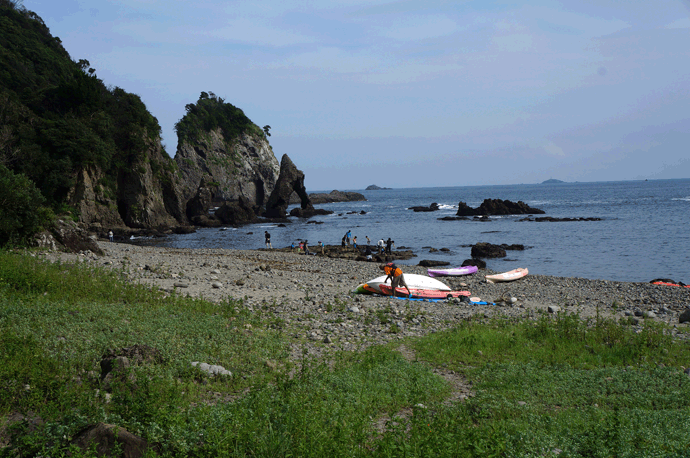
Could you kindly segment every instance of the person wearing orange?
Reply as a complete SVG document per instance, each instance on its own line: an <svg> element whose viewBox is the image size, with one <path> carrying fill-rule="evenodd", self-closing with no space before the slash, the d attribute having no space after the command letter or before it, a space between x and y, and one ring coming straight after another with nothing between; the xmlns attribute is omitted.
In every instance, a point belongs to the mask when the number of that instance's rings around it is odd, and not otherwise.
<svg viewBox="0 0 690 458"><path fill-rule="evenodd" d="M410 290L404 279L403 271L393 263L389 262L378 267L385 272L387 276L384 283L387 283L388 279L391 279L391 286L393 295L394 295L397 287L404 286L407 291L409 296L412 295Z"/></svg>

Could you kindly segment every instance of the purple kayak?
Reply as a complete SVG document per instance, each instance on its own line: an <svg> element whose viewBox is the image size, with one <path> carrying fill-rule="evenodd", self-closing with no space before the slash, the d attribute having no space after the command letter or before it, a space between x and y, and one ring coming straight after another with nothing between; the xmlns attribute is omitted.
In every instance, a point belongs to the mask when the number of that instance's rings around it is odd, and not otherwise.
<svg viewBox="0 0 690 458"><path fill-rule="evenodd" d="M429 269L427 271L429 276L433 277L448 276L460 276L472 274L478 271L478 268L475 266L463 266L465 267L453 268L449 268L441 269L443 268Z"/></svg>

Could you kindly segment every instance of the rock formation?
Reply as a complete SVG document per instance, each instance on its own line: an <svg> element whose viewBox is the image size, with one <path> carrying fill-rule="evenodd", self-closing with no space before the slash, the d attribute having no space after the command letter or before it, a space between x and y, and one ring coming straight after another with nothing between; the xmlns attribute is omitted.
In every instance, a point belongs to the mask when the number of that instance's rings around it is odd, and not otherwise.
<svg viewBox="0 0 690 458"><path fill-rule="evenodd" d="M236 225L242 224L254 220L256 217L255 207L244 197L240 197L237 202L227 202L216 210L215 215L223 224Z"/></svg>
<svg viewBox="0 0 690 458"><path fill-rule="evenodd" d="M208 187L212 202L236 201L241 197L257 206L263 206L275 186L279 175L280 167L267 140L256 133L244 133L236 138L225 138L222 129L218 128L210 132L205 132L197 137L184 139L180 144L175 159L184 180L183 195L185 200L193 199L201 185ZM204 209L196 208L197 212Z"/></svg>
<svg viewBox="0 0 690 458"><path fill-rule="evenodd" d="M329 193L312 193L308 195L313 205L340 202L363 201L368 200L361 193L353 192L345 192L334 190ZM300 198L296 193L292 193L290 200L291 204L302 202Z"/></svg>
<svg viewBox="0 0 690 458"><path fill-rule="evenodd" d="M131 158L132 163L118 170L116 181L109 179L103 171L96 166L88 165L78 170L74 178L74 184L67 197L69 205L76 209L80 221L84 226L104 229L116 227L148 228L182 226L187 224L180 187L181 183L176 173L174 164L164 151L160 143L160 137L153 141L147 140L147 149L144 154Z"/></svg>
<svg viewBox="0 0 690 458"><path fill-rule="evenodd" d="M292 210L290 216L306 217L310 217L316 214L329 214L333 212L322 210L316 210L313 206L304 186L304 173L298 169L287 155L283 155L281 160L280 173L278 180L274 189L268 200L264 216L270 218L285 218L287 209L292 193L295 192L300 197L301 203L300 207Z"/></svg>
<svg viewBox="0 0 690 458"><path fill-rule="evenodd" d="M285 218L290 199L293 192L297 193L301 201L301 209L306 210L313 210L313 206L306 191L304 184L304 173L298 169L287 155L283 155L281 160L279 176L274 189L270 196L266 205L266 209L264 216L271 218Z"/></svg>
<svg viewBox="0 0 690 458"><path fill-rule="evenodd" d="M432 203L429 207L421 206L415 206L409 208L415 212L430 212L437 211L441 208L440 207L438 203Z"/></svg>
<svg viewBox="0 0 690 458"><path fill-rule="evenodd" d="M457 216L475 216L498 215L533 214L544 214L545 212L539 209L530 207L522 201L514 202L508 200L494 199L485 199L481 205L475 209L471 208L464 202L459 202L458 207Z"/></svg>

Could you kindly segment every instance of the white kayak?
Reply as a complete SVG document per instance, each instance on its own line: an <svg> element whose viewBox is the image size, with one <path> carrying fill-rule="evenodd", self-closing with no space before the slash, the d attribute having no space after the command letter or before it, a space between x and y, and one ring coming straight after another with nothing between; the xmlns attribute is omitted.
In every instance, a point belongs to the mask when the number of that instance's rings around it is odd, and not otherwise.
<svg viewBox="0 0 690 458"><path fill-rule="evenodd" d="M451 291L451 288L443 282L427 276L415 274L403 274L405 281L410 288L446 291ZM387 277L388 276L384 275L368 281L368 282L358 285L352 292L363 294L369 294L377 291L382 294L379 288L379 285L383 284ZM390 280L387 284L390 285Z"/></svg>
<svg viewBox="0 0 690 458"><path fill-rule="evenodd" d="M488 275L485 277L488 283L492 283L513 281L524 277L528 275L528 268L518 268L504 273L492 275Z"/></svg>
<svg viewBox="0 0 690 458"><path fill-rule="evenodd" d="M464 267L452 268L429 268L427 271L429 276L433 277L446 276L462 276L472 274L477 272L478 268L475 266L462 266Z"/></svg>

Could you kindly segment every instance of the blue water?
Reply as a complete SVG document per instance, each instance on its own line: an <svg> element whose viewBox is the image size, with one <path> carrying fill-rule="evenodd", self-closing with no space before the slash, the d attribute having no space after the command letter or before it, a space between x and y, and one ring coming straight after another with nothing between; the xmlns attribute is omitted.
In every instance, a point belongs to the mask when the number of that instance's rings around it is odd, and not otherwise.
<svg viewBox="0 0 690 458"><path fill-rule="evenodd" d="M470 245L480 242L499 244L522 244L529 248L523 251L508 251L508 258L486 260L490 269L504 271L526 266L534 274L626 281L646 281L661 277L690 283L690 179L672 180L489 186L422 188L362 191L368 201L326 204L319 207L335 211L332 215L312 218L325 224L312 224L292 217L286 228L271 224L255 224L226 230L200 229L194 234L176 235L154 241L158 245L182 248L216 248L255 249L264 247L264 230L271 232L273 247L284 247L305 238L312 247L320 239L327 244L339 244L349 228L363 246L367 234L374 245L379 238L393 238L397 248L405 247L413 250L417 257L400 263L415 264L424 259L449 261L455 267L470 257ZM490 221L438 221L442 217L455 215L459 200L477 208L487 198L520 201L545 211L547 217L599 217L603 221L583 222L519 222L525 215L492 217ZM412 206L429 206L434 201L442 206L441 211L417 213L407 209ZM428 247L449 248L449 252L430 253Z"/></svg>

